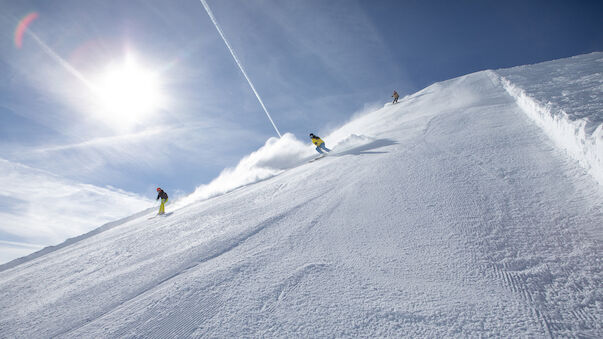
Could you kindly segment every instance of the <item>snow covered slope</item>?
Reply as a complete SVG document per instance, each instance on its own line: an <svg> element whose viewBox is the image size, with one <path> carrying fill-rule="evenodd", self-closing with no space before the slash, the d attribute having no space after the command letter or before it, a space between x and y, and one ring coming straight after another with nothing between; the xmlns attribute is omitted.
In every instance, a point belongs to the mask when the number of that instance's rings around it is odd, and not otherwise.
<svg viewBox="0 0 603 339"><path fill-rule="evenodd" d="M240 179L241 187L218 185L225 194L217 195L200 188L199 198L215 197L176 208L168 217L133 218L64 247L0 272L0 337L12 338L149 337L422 337L467 336L540 337L565 335L591 337L603 337L601 252L603 191L594 178L554 143L529 117L506 88L507 84L497 72L485 71L438 83L375 112L359 117L324 138L335 154L309 164L292 136L268 143L264 148L275 150L271 159L259 153L250 156L236 169L224 172L222 178ZM292 145L294 155L287 160L287 145ZM251 175L240 175L245 167Z"/></svg>

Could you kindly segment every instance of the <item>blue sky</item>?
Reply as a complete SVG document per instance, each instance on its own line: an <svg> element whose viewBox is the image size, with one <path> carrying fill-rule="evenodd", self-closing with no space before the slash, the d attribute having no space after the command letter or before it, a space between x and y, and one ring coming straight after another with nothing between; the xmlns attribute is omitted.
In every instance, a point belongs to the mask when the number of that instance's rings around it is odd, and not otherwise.
<svg viewBox="0 0 603 339"><path fill-rule="evenodd" d="M107 205L125 213L152 202L157 185L176 196L192 192L197 186L211 181L226 167L232 167L245 155L259 148L276 133L199 1L193 0L165 1L82 1L78 0L32 1L1 0L0 7L0 158L14 170L9 182L31 182L32 171L49 180L73 187L84 184L105 188L132 198L130 208ZM364 1L208 0L214 14L281 132L290 132L303 141L310 131L322 135L350 119L353 115L384 104L395 89L402 95L413 93L435 82L481 70L503 68L603 50L603 3L597 1ZM27 192L18 197L25 202L6 206L5 213L19 216L22 224L33 217L32 204L59 198L41 183L37 201L27 199ZM60 232L53 238L32 238L37 228L23 234L13 225L0 225L0 241L49 243L82 229ZM113 92L101 86L110 75L123 72L127 63L147 80L106 82ZM24 17L34 12L38 15L23 36L21 49L15 45L15 28ZM137 99L118 106L106 102L121 95ZM153 87L146 92L133 92L133 88Z"/></svg>

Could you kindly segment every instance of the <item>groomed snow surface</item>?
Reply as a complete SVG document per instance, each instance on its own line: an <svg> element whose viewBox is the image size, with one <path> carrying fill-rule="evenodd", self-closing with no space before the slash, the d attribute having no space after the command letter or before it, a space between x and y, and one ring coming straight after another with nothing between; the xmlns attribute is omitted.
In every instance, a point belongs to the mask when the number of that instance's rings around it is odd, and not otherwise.
<svg viewBox="0 0 603 339"><path fill-rule="evenodd" d="M200 187L191 198L168 206L169 216L151 218L155 211L120 221L42 255L0 266L0 338L324 337L603 337L603 311L601 258L603 191L593 173L534 122L514 92L514 76L526 76L522 85L542 83L549 74L536 72L544 64L509 70L480 72L433 85L396 103L359 117L324 137L333 153L309 164L313 150L291 135L272 140L233 169L226 170L216 182ZM559 60L560 64L585 64L596 70L603 56L599 53L593 58ZM555 99L524 85L522 94L541 103ZM573 81L575 75L569 71L562 75ZM600 126L586 127L586 131L602 130ZM586 112L575 120L595 116ZM577 91L569 81L567 91Z"/></svg>

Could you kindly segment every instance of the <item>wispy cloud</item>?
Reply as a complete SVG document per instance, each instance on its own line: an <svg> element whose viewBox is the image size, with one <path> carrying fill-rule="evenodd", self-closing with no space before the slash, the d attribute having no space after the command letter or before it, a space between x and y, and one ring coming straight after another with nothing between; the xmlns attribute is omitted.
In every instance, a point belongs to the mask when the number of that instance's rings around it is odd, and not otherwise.
<svg viewBox="0 0 603 339"><path fill-rule="evenodd" d="M0 178L1 191L0 196L0 231L5 241L1 247L3 253L0 257L10 256L4 251L8 246L19 249L10 251L19 254L28 248L33 249L60 242L69 237L81 234L105 223L131 214L152 206L152 201L143 197L117 189L99 187L66 180L51 173L39 170L20 164L0 159L0 170L3 174Z"/></svg>
<svg viewBox="0 0 603 339"><path fill-rule="evenodd" d="M167 133L170 129L163 127L152 127L143 131L112 136L95 138L78 143L53 146L44 146L31 151L35 153L40 153L71 150L76 149L82 149L100 147L110 147L143 140L154 137L163 133Z"/></svg>

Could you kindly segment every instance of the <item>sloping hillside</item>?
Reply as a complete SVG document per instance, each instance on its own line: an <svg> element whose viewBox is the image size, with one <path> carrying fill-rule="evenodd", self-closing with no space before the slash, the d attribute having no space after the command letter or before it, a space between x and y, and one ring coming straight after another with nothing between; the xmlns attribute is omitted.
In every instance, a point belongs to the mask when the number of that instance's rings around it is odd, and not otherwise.
<svg viewBox="0 0 603 339"><path fill-rule="evenodd" d="M335 150L326 158L308 164L304 154L283 161L299 141L292 136L268 143L280 151L272 154L273 161L257 161L269 170L252 172L237 190L232 185L225 194L184 205L171 206L173 215L150 218L151 213L132 219L0 272L0 337L54 337L282 337L413 336L417 337L470 336L536 337L566 335L602 337L602 276L600 263L603 192L595 179L543 132L509 94L498 72L485 71L438 83L372 113L357 118L324 138ZM237 170L225 171L222 181ZM202 197L217 195L205 192Z"/></svg>

